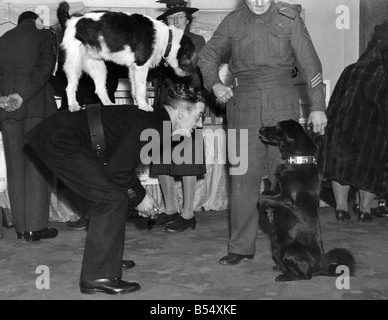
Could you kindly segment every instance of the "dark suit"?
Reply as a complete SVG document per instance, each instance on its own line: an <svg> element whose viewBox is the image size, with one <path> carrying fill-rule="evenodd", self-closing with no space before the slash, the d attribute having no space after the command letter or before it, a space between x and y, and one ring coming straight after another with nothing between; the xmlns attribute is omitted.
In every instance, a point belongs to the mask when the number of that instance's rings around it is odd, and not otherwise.
<svg viewBox="0 0 388 320"><path fill-rule="evenodd" d="M121 277L121 262L124 246L126 219L129 205L134 206L145 196L144 190L141 186L135 170L140 165L140 151L147 141L140 141L140 136L144 129L154 128L161 133L163 122L170 120L168 114L164 109L150 113L140 110L135 106L122 105L118 106L101 107L101 116L106 145L105 166L101 164L92 149L86 111L82 110L78 112L63 111L47 119L38 125L26 135L26 139L42 160L67 186L71 190L86 199L91 205L87 214L90 218L85 248L81 279L86 280ZM134 200L128 197L128 189L134 189L137 196ZM138 196L141 191L143 196Z"/></svg>
<svg viewBox="0 0 388 320"><path fill-rule="evenodd" d="M49 182L38 162L33 157L25 146L24 134L32 128L44 118L57 111L53 90L47 83L55 65L56 55L56 35L50 30L36 28L35 21L31 19L27 19L0 37L0 96L6 96L13 93L18 93L23 99L23 105L18 109L11 112L0 109L1 128L3 135L7 168L8 189L10 200L11 209L14 219L17 232L36 231L46 228L49 216L50 190Z"/></svg>

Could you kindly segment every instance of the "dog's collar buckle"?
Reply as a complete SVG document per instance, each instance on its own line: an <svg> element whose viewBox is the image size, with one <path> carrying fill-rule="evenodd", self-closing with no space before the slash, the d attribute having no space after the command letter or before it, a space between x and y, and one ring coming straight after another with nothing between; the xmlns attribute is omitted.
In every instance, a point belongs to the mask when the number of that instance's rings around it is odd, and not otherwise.
<svg viewBox="0 0 388 320"><path fill-rule="evenodd" d="M170 28L169 30L169 37L168 42L165 53L164 54L163 58L166 60L168 57L171 51L172 47L173 32Z"/></svg>
<svg viewBox="0 0 388 320"><path fill-rule="evenodd" d="M289 157L287 160L287 163L290 164L316 164L316 158L313 156L297 156L293 157Z"/></svg>

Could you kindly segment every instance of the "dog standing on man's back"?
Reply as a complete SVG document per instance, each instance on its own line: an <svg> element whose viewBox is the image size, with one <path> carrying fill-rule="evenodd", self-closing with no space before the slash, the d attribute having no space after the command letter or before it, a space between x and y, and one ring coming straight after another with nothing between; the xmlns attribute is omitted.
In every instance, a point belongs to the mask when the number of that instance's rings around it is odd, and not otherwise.
<svg viewBox="0 0 388 320"><path fill-rule="evenodd" d="M273 258L276 264L274 270L283 272L274 280L279 281L307 280L319 275L334 276L340 276L335 272L338 266L343 265L349 268L350 275L354 275L355 261L353 256L347 249L337 248L325 253L323 246L318 213L321 176L316 161L316 156L318 152L318 147L299 123L293 120L280 121L276 127L261 127L260 132L260 139L265 143L279 146L282 157L287 163L279 165L277 172L277 189L274 195L261 197L258 205L261 213L265 212L269 225L269 233Z"/></svg>
<svg viewBox="0 0 388 320"><path fill-rule="evenodd" d="M189 37L184 35L183 31L173 26L169 27L162 22L147 16L139 14L130 14L119 12L102 11L70 16L69 11L69 3L61 2L57 10L57 16L64 33L61 47L65 52L65 59L63 67L68 80L68 85L66 89L70 111L77 111L81 109L76 99L76 93L79 79L84 71L94 80L97 94L103 104L108 105L114 104L109 99L106 88L107 69L103 60L110 61L128 67L131 86L131 92L135 103L141 109L147 111L153 111L152 107L146 103L146 82L149 69L158 66L163 59L166 65L171 66L177 75L183 77L188 76L192 71L192 62L195 56L194 46Z"/></svg>

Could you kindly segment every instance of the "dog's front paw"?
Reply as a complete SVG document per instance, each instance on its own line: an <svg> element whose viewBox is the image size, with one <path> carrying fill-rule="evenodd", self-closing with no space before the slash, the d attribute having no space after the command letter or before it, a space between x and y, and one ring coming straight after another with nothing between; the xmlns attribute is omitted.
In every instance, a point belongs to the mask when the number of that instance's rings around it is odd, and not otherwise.
<svg viewBox="0 0 388 320"><path fill-rule="evenodd" d="M276 277L275 280L277 282L285 282L289 281L304 280L309 280L311 279L311 275L306 275L305 277L292 274L286 273L284 274L282 274Z"/></svg>
<svg viewBox="0 0 388 320"><path fill-rule="evenodd" d="M77 103L73 104L69 104L69 111L71 112L75 112L81 110L81 106Z"/></svg>
<svg viewBox="0 0 388 320"><path fill-rule="evenodd" d="M138 107L140 110L143 110L147 112L152 112L154 111L153 107L149 106L151 105L145 104L139 104Z"/></svg>
<svg viewBox="0 0 388 320"><path fill-rule="evenodd" d="M278 264L277 264L273 266L273 271L282 271L282 267Z"/></svg>

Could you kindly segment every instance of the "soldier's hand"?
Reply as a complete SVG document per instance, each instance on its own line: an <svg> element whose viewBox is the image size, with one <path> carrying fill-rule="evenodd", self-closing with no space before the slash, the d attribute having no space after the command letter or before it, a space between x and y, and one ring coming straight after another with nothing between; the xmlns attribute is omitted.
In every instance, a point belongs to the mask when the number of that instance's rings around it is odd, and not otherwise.
<svg viewBox="0 0 388 320"><path fill-rule="evenodd" d="M213 89L213 92L219 101L225 103L229 101L233 96L233 91L232 86L227 86L221 83L217 83L219 84L214 85L212 89Z"/></svg>
<svg viewBox="0 0 388 320"><path fill-rule="evenodd" d="M312 124L313 132L315 133L319 133L322 135L324 135L327 124L327 118L325 112L321 111L312 111L309 116L308 121L308 125L311 124Z"/></svg>

